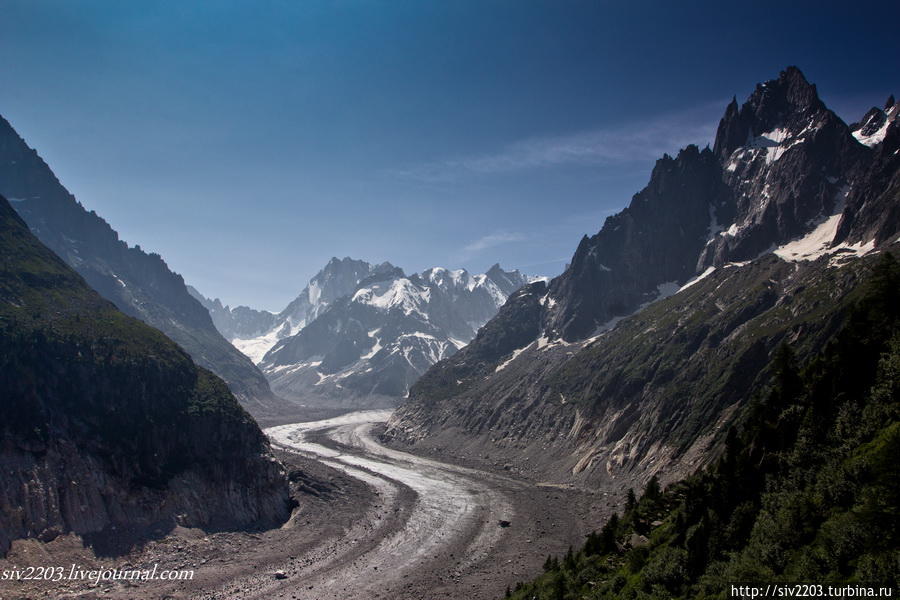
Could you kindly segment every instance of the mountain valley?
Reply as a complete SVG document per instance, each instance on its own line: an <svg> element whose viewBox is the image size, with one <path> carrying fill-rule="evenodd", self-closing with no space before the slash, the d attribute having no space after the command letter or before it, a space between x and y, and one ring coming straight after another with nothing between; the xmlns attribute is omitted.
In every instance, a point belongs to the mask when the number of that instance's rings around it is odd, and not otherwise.
<svg viewBox="0 0 900 600"><path fill-rule="evenodd" d="M900 107L892 97L848 126L795 66L725 106L710 146L688 145L656 160L644 189L578 241L561 274L549 280L493 265L482 273L437 267L410 274L391 263L333 257L278 314L208 298L156 255L125 243L106 221L80 204L5 119L0 119L0 195L0 307L0 382L7 407L0 434L0 574L25 564L80 563L95 568L190 569L196 579L162 582L0 581L1 598L228 599L462 598L540 600L678 598L726 598L733 582L879 583L896 588L900 363ZM465 247L498 253L496 242L525 236L501 229ZM507 162L483 159L476 168L510 168Z"/></svg>

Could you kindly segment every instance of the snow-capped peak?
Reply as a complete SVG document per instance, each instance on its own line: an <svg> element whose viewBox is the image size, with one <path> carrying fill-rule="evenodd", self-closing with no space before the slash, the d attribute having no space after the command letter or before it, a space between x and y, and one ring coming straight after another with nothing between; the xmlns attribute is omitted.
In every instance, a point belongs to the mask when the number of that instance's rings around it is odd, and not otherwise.
<svg viewBox="0 0 900 600"><path fill-rule="evenodd" d="M416 312L422 313L424 306L428 304L432 291L428 288L420 288L406 278L400 278L383 282L378 282L357 290L352 297L352 302L370 305L381 309L388 310L395 308L401 308L406 315Z"/></svg>
<svg viewBox="0 0 900 600"><path fill-rule="evenodd" d="M480 327L492 317L506 301L507 295L527 282L519 272L506 272L496 266L487 273L472 275L467 270L436 267L408 276L398 269L377 273L361 281L347 297L335 302L296 334L278 341L259 364L278 394L291 398L354 393L366 396L383 395L401 397L428 367L456 352L473 338Z"/></svg>
<svg viewBox="0 0 900 600"><path fill-rule="evenodd" d="M900 104L893 101L893 96L888 101L883 109L873 107L863 118L860 122L851 126L852 136L865 146L873 147L881 143L884 139L888 129L900 116Z"/></svg>

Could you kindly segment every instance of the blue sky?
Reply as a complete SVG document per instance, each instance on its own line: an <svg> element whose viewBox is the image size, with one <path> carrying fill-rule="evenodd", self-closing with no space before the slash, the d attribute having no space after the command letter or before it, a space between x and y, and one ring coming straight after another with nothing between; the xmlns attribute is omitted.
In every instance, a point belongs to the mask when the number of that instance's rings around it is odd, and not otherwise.
<svg viewBox="0 0 900 600"><path fill-rule="evenodd" d="M0 0L0 111L41 155L82 203L107 219L126 241L157 252L193 286L228 303L280 310L332 255L393 262L410 272L437 265L481 271L496 262L535 274L558 274L583 234L593 234L645 184L656 157L692 142L707 144L731 95L743 100L755 85L794 63L817 85L824 101L849 122L900 89L900 39L895 30L900 11L893 2L604 2L508 0L401 1L259 1L161 2Z"/></svg>

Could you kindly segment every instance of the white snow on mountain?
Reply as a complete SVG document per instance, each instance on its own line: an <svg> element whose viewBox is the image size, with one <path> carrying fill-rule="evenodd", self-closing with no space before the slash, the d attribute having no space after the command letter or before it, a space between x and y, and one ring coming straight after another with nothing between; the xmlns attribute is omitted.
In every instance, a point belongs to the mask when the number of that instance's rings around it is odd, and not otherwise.
<svg viewBox="0 0 900 600"><path fill-rule="evenodd" d="M386 310L396 307L401 309L407 315L417 312L424 316L422 309L429 301L431 289L421 289L415 286L409 279L402 278L391 281L376 283L369 287L362 287L353 294L352 301L363 304L368 304Z"/></svg>
<svg viewBox="0 0 900 600"><path fill-rule="evenodd" d="M808 233L777 248L773 252L784 260L793 262L802 261L812 261L824 256L839 253L843 256L852 255L861 256L874 249L874 241L852 245L844 243L835 245L834 241L844 212L845 200L849 193L850 188L846 186L838 194L837 205L833 213L822 217L815 223L809 224L812 228Z"/></svg>
<svg viewBox="0 0 900 600"><path fill-rule="evenodd" d="M231 343L255 363L259 364L268 351L272 349L280 340L296 335L307 325L325 311L332 302L355 291L359 282L377 272L390 270L394 267L388 263L377 265L349 258L339 259L335 257L318 273L312 278L298 296L283 310L275 317L273 325L266 330L248 337L237 336L222 332Z"/></svg>
<svg viewBox="0 0 900 600"><path fill-rule="evenodd" d="M292 335L269 336L256 347L237 341L256 360L278 394L303 401L359 401L359 405L394 402L407 393L410 386L433 364L455 353L473 338L481 326L496 314L511 293L526 283L526 278L516 271L508 272L495 265L485 274L471 274L463 269L452 270L436 267L408 276L396 268L382 269L364 278L342 299L335 299L304 327ZM261 358L258 351L267 345L271 348Z"/></svg>
<svg viewBox="0 0 900 600"><path fill-rule="evenodd" d="M676 293L687 289L712 274L716 269L714 266L710 266L700 274L690 280L683 285L678 288Z"/></svg>
<svg viewBox="0 0 900 600"><path fill-rule="evenodd" d="M229 340L237 349L247 356L256 364L260 363L265 355L279 340L279 330L275 328L264 334L256 337L245 339L236 338Z"/></svg>
<svg viewBox="0 0 900 600"><path fill-rule="evenodd" d="M873 147L882 142L890 125L900 117L900 103L896 103L888 109L872 113L868 120L852 131L852 135L861 143L869 147Z"/></svg>

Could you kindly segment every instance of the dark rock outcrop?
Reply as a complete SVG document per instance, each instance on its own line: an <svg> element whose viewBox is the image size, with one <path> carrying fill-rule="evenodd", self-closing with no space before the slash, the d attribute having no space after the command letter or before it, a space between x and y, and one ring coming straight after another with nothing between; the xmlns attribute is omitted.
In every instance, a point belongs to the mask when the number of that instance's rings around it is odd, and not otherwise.
<svg viewBox="0 0 900 600"><path fill-rule="evenodd" d="M848 245L858 245L870 242L879 247L900 233L900 105L895 104L892 96L886 105L884 122L882 123L878 140L872 147L872 159L860 178L859 183L851 188L847 196L845 209L834 242ZM874 141L871 136L866 141Z"/></svg>
<svg viewBox="0 0 900 600"><path fill-rule="evenodd" d="M820 101L815 88L793 66L757 88L742 106L734 101L727 107L712 150L690 147L657 163L648 185L620 214L610 217L596 235L582 239L567 270L547 286L532 284L515 294L465 349L430 368L410 390L409 401L393 416L385 436L397 442L505 461L547 477L585 478L614 488L638 483L657 471L670 480L693 470L709 458L724 428L736 418L758 390L774 347L786 340L803 356L826 342L835 331L871 263L870 253L894 248L900 232L900 162L896 104L869 113L861 126L848 127Z"/></svg>
<svg viewBox="0 0 900 600"><path fill-rule="evenodd" d="M635 196L625 210L607 219L601 231L591 238L583 238L564 274L550 283L543 329L547 337L574 340L590 336L598 326L616 317L628 314L637 306L658 297L660 284L684 282L694 274L698 255L710 237L713 224L727 222L733 218L734 206L730 191L723 183L721 167L711 150L689 146L673 158L665 156L655 164L648 186Z"/></svg>
<svg viewBox="0 0 900 600"><path fill-rule="evenodd" d="M710 241L699 260L698 267L721 266L728 262L751 260L810 231L812 223L843 210L848 192L860 178L871 157L871 152L855 140L846 124L820 101L814 85L807 82L798 68L789 67L775 80L760 84L738 111L733 102L720 123L715 144L715 152L722 165L724 180L732 192L736 211L733 221L720 221L722 228Z"/></svg>

